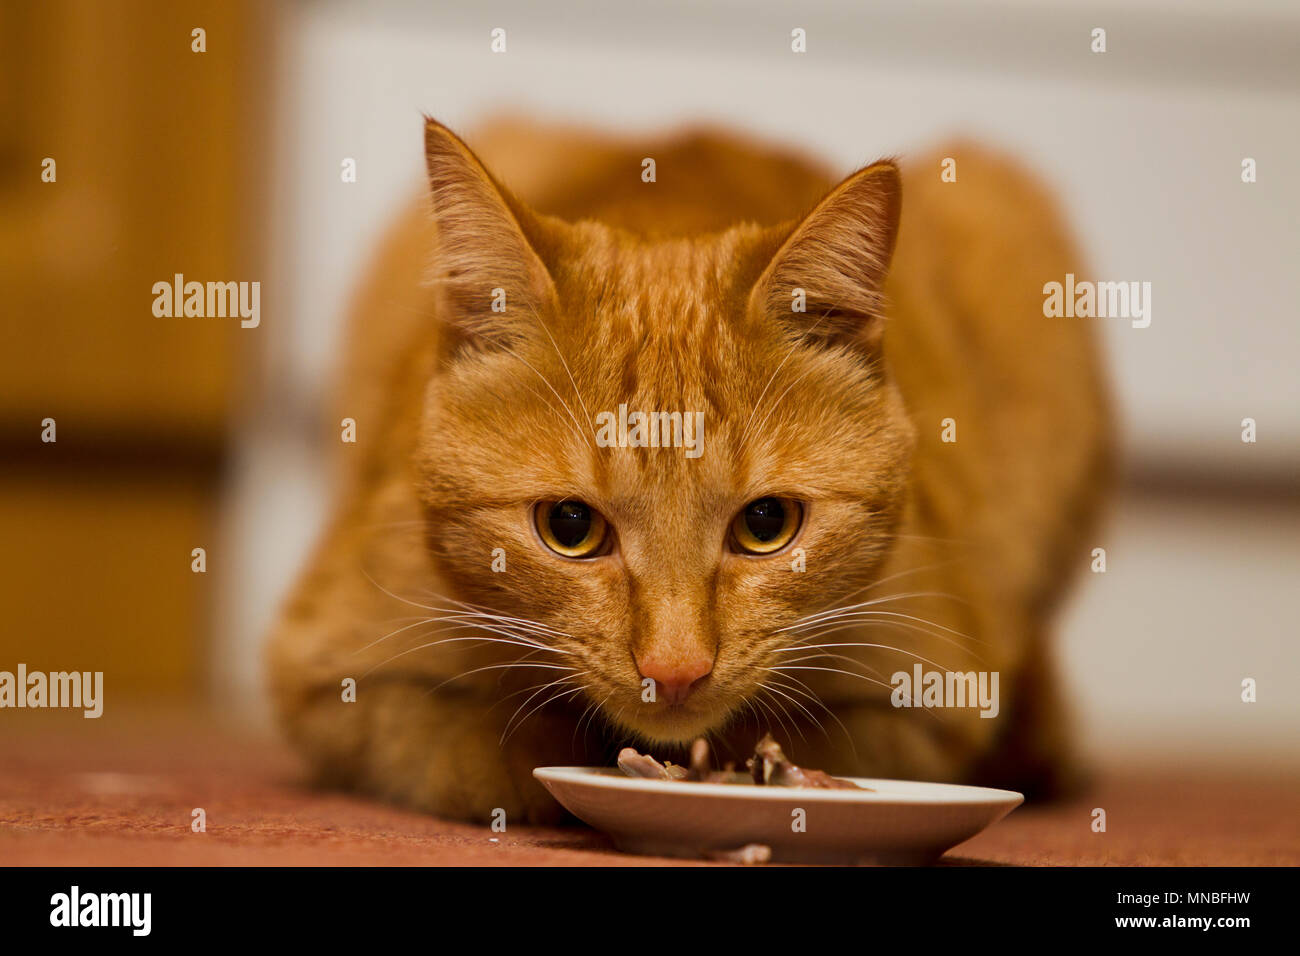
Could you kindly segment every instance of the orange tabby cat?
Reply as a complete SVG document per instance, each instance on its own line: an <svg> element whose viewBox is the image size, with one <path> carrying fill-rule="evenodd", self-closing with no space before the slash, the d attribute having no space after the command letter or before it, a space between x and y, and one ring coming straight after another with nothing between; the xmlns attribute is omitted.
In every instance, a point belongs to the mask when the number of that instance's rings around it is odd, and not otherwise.
<svg viewBox="0 0 1300 956"><path fill-rule="evenodd" d="M530 775L535 765L609 762L616 747L639 741L671 759L696 735L710 735L723 759L742 759L763 729L777 733L798 763L843 773L1051 788L1070 767L1047 644L1048 619L1072 570L1086 563L1109 456L1102 374L1087 322L1044 318L1042 285L1080 268L1046 195L1014 166L958 143L905 169L880 161L835 185L820 167L782 151L703 132L636 147L583 134L510 122L483 132L479 155L434 121L425 130L431 201L412 209L381 249L351 324L343 415L357 422L337 512L271 641L271 681L285 728L323 778L453 817L552 820L561 812ZM897 693L895 674L921 671L997 674L997 706L922 706L922 687ZM653 448L636 413L665 416ZM956 158L958 182L941 182L939 157Z"/></svg>

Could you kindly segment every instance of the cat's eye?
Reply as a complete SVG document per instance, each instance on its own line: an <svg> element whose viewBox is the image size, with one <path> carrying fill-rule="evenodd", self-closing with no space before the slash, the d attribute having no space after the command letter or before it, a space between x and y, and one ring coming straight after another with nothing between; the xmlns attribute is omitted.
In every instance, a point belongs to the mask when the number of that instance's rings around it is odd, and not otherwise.
<svg viewBox="0 0 1300 956"><path fill-rule="evenodd" d="M545 545L557 554L570 558L584 558L593 557L600 553L608 535L608 524L600 513L584 502L572 498L560 501L540 502L535 509L535 524L539 535Z"/></svg>
<svg viewBox="0 0 1300 956"><path fill-rule="evenodd" d="M794 499L775 497L764 497L751 502L744 507L732 522L731 537L736 550L750 554L768 554L778 551L791 541L799 529L803 515L802 505Z"/></svg>

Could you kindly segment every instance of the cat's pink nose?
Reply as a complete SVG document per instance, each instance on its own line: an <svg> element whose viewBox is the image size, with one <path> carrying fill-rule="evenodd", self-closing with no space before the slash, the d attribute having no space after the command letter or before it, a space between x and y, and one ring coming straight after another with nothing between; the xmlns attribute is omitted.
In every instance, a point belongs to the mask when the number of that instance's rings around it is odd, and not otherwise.
<svg viewBox="0 0 1300 956"><path fill-rule="evenodd" d="M651 656L637 659L638 668L643 677L655 680L655 698L671 704L679 704L686 700L699 682L712 671L713 662L712 658L700 656L683 661L677 660L669 661Z"/></svg>

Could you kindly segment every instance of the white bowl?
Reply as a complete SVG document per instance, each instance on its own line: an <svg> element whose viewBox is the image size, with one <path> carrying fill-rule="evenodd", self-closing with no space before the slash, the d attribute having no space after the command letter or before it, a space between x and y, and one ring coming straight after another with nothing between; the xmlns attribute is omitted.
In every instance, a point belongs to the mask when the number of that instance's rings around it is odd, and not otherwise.
<svg viewBox="0 0 1300 956"><path fill-rule="evenodd" d="M832 790L668 781L627 777L615 768L575 767L541 767L532 773L573 815L609 835L620 850L637 854L695 858L756 843L771 847L772 862L829 863L923 864L935 862L944 852L995 823L1023 802L1023 794L1006 790L933 783L863 778L847 778L871 790Z"/></svg>

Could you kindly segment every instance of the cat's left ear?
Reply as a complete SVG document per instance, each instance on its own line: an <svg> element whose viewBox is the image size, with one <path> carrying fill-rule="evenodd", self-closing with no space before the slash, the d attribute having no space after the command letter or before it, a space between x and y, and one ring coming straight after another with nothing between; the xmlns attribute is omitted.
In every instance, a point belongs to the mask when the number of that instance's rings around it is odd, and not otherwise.
<svg viewBox="0 0 1300 956"><path fill-rule="evenodd" d="M850 176L830 192L786 237L753 287L749 307L786 323L812 341L853 344L871 351L878 348L883 329L882 311L883 285L895 245L901 205L901 183L897 167L890 161L881 161Z"/></svg>

